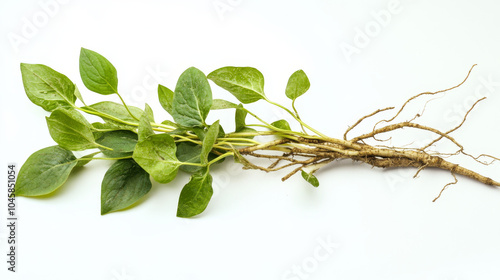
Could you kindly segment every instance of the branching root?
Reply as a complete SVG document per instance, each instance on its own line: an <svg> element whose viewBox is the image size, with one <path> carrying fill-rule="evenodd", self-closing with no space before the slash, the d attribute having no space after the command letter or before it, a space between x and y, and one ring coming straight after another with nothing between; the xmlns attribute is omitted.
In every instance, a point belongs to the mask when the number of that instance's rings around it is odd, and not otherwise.
<svg viewBox="0 0 500 280"><path fill-rule="evenodd" d="M465 83L475 65L469 71L465 79L457 85L447 89L434 92L426 92L418 94L408 99L400 108L393 117L379 121L374 126L371 132L365 133L350 139L347 138L348 133L365 120L383 112L394 109L394 107L379 109L361 118L346 130L342 139L303 135L289 135L285 138L275 140L262 144L242 148L237 151L241 156L267 159L271 162L267 167L248 162L246 168L258 169L266 172L282 170L288 168L294 168L283 177L283 181L307 167L315 167L314 171L320 167L336 160L347 159L368 164L374 167L385 168L406 168L410 167L417 168L414 178L418 176L421 171L428 168L437 168L450 171L455 180L445 185L434 201L438 199L447 187L458 182L456 175L463 175L490 186L500 186L499 182L445 159L446 157L461 155L469 157L482 164L489 165L500 158L485 154L474 156L465 152L463 147L451 134L463 126L466 120L477 104L486 98L479 99L469 108L460 124L444 132L437 129L414 122L424 113L425 108L411 120L392 123L404 110L410 102L424 95L434 95L455 89ZM412 128L433 135L434 140L421 147L411 148L393 147L367 144L367 140L388 141L377 139L378 136L406 128ZM444 139L452 143L456 148L455 153L449 153L429 151L429 148ZM281 154L267 155L258 151L274 150L287 151ZM481 158L489 158L491 162L480 161ZM377 128L380 123L387 123L387 125Z"/></svg>

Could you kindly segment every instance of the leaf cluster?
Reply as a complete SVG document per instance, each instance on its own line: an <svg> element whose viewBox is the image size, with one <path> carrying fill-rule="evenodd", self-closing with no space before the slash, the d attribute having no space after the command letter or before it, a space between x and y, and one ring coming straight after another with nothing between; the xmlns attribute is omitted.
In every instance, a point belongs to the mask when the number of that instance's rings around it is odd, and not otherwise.
<svg viewBox="0 0 500 280"><path fill-rule="evenodd" d="M293 112L284 107L269 100L264 93L264 77L257 69L249 67L223 67L206 75L197 68L190 67L181 74L173 91L162 85L158 85L158 98L162 107L172 117L160 123L155 122L153 112L147 103L144 109L127 105L119 92L117 71L110 61L96 52L82 48L79 61L80 76L84 86L90 91L104 96L116 94L122 103L104 101L87 105L76 85L68 77L45 65L21 63L21 69L23 82L26 94L31 101L50 113L46 120L50 135L57 144L37 151L30 156L21 168L15 194L22 196L38 196L50 194L62 186L74 170L94 160L114 160L105 174L101 186L101 215L131 207L145 197L152 188L152 179L160 183L170 183L180 171L192 174L180 193L177 211L178 217L190 217L203 213L213 195L211 167L229 156L242 163L239 149L262 144L252 138L259 135L271 135L281 138L292 138L306 135L304 127L316 132L301 121L294 105L296 99L309 89L309 81L302 69L292 74L284 92L292 101ZM242 105L264 100L289 112L301 126L304 132L294 132L286 120L277 120L268 124ZM235 109L235 130L227 135L219 122L207 123L207 117L212 110ZM213 99L209 80L232 94L241 104L219 99ZM320 184L312 174L303 172L302 177L315 186ZM247 125L246 120L248 113L260 121L260 125ZM84 115L99 116L103 121L90 123ZM78 158L74 152L89 151ZM252 127L264 127L267 131L258 131Z"/></svg>

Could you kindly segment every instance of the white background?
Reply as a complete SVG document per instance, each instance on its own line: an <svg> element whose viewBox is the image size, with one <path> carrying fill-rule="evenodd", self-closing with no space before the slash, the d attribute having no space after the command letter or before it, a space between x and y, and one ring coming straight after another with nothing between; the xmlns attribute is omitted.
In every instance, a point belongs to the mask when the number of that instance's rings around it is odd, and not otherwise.
<svg viewBox="0 0 500 280"><path fill-rule="evenodd" d="M289 106L283 92L289 75L298 69L304 69L311 81L310 91L298 100L297 105L305 121L328 135L341 138L346 128L362 116L379 108L401 105L407 98L420 92L444 89L460 83L474 63L478 64L466 84L429 104L420 122L446 131L459 123L468 107L477 99L488 96L469 117L467 123L453 135L473 154L490 153L499 156L500 55L499 1L419 1L401 0L353 1L341 0L288 1L230 0L152 1L39 0L33 1L4 1L0 2L1 152L1 175L0 278L49 280L70 279L125 280L174 279L186 280L205 279L421 279L454 280L500 279L500 191L460 176L458 184L449 187L437 202L431 203L443 186L454 179L447 171L423 170L417 179L411 179L416 170L382 170L346 161L334 163L317 174L321 184L316 190L296 175L283 184L280 179L286 172L270 173L242 170L230 160L214 169L215 194L207 210L195 219L175 218L178 195L189 176L181 175L167 186L154 183L153 189L142 203L127 211L100 216L100 182L110 162L94 162L74 174L62 188L49 198L18 198L18 273L6 272L6 163L22 164L33 151L53 144L43 118L49 114L31 103L24 93L19 67L20 62L45 64L65 74L76 83L89 103L107 99L85 89L79 77L78 62L80 47L92 49L107 57L118 70L120 92L129 103L141 107L147 102L154 108L157 122L169 117L157 103L156 88L158 82L174 89L177 77L188 67L195 66L206 73L223 66L252 66L261 70L266 78L266 95ZM463 157L449 159L500 180L499 165L483 166ZM393 143L425 143L431 135L406 129ZM281 112L259 102L248 107L270 121L284 117ZM227 132L232 128L232 114L210 114L209 122L221 118ZM422 108L427 97L417 101L400 120L408 120ZM214 97L235 100L230 94L213 86ZM352 132L352 136L369 131L374 123L369 121ZM442 145L448 152L453 146Z"/></svg>

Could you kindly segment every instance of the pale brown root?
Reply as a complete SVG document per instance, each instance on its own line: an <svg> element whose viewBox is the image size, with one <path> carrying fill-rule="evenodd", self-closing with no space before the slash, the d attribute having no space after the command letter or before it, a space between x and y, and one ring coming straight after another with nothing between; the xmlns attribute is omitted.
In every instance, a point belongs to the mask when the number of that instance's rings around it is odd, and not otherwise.
<svg viewBox="0 0 500 280"><path fill-rule="evenodd" d="M454 178L454 182L451 182L445 185L442 189L439 194L432 202L434 202L441 197L441 196L445 189L447 189L448 186L455 184L458 182L456 175L452 172L451 174L452 174Z"/></svg>
<svg viewBox="0 0 500 280"><path fill-rule="evenodd" d="M465 83L470 75L473 69L477 64L474 64L470 69L464 80L460 83L459 84L447 89L441 90L434 92L424 92L416 95L412 97L405 102L397 113L391 118L386 120L382 120L376 123L374 127L374 130L379 123L385 122L387 123L392 121L398 117L399 115L410 102L415 99L421 96L426 95L434 95L445 92L450 91L459 87Z"/></svg>
<svg viewBox="0 0 500 280"><path fill-rule="evenodd" d="M462 126L465 122L469 113L470 113L479 102L486 99L486 97L484 97L476 101L466 113L461 123L452 129L444 133L447 134L452 133ZM434 140L422 148L420 149L423 151L431 146L436 143L440 141L443 137L444 136L440 136L440 137Z"/></svg>
<svg viewBox="0 0 500 280"><path fill-rule="evenodd" d="M488 157L494 161L500 159L486 154L482 154L475 157L465 152L463 146L454 138L450 134L462 127L470 113L483 98L476 101L466 113L461 123L446 132L413 122L418 118L422 116L429 101L427 101L421 113L415 115L411 120L387 125L380 128L375 127L382 122L390 122L397 118L407 105L413 100L424 95L433 95L454 89L462 85L468 78L475 65L472 66L464 80L456 86L444 90L433 92L425 92L414 96L407 100L393 117L376 123L371 132L347 140L347 134L363 121L381 112L393 109L392 107L377 110L372 113L361 118L344 132L343 139L330 138L308 135L297 136L292 133L284 138L235 150L232 146L236 158L247 168L258 169L266 172L282 170L288 168L294 168L281 179L284 181L305 168L315 171L334 160L347 159L365 163L374 167L387 168L405 168L412 167L417 169L414 178L418 176L422 170L429 168L437 168L450 171L454 178L454 182L446 184L434 201L439 198L447 187L458 182L456 175L465 176L487 185L500 186L499 182L459 165L446 160L444 158L460 154L470 157L483 164L491 164L482 162L479 158ZM372 139L379 141L389 141L390 137L386 140L378 139L376 136L404 128L411 128L433 134L436 138L426 145L420 148L412 148L392 147L381 145L374 146L366 144L365 140ZM451 142L459 149L454 153L447 153L425 150L443 139ZM267 167L257 165L249 161L244 157L266 158L272 163ZM281 154L263 154L258 151L284 152Z"/></svg>
<svg viewBox="0 0 500 280"><path fill-rule="evenodd" d="M380 109L379 109L370 114L365 116L361 118L353 125L348 128L344 134L343 138L345 139L343 140L347 140L347 134L364 120L377 114L381 112L394 109L394 107L386 107L388 108Z"/></svg>

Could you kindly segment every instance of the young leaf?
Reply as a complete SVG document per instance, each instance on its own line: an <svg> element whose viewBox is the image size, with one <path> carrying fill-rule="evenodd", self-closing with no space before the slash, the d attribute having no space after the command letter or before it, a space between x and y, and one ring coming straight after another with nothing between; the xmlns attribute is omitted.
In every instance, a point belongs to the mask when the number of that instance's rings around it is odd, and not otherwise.
<svg viewBox="0 0 500 280"><path fill-rule="evenodd" d="M48 194L52 192L64 184L72 170L77 163L76 157L74 156L72 152L57 146L52 146L40 150L32 154L23 165L20 170L16 185L16 195L23 196L38 196Z"/></svg>
<svg viewBox="0 0 500 280"><path fill-rule="evenodd" d="M126 130L118 130L106 132L98 139L95 141L99 144L114 150L109 150L102 148L100 148L103 154L111 158L117 158L129 156L132 156L135 146L138 140L138 135L132 131Z"/></svg>
<svg viewBox="0 0 500 280"><path fill-rule="evenodd" d="M199 214L203 212L206 208L213 194L212 181L212 177L209 173L208 168L205 168L202 172L192 175L189 182L184 186L180 194L177 212L177 217L191 217Z"/></svg>
<svg viewBox="0 0 500 280"><path fill-rule="evenodd" d="M239 101L246 104L248 103L252 103L261 99L265 98L264 89L264 78L261 72L254 68L248 67L224 67L211 72L207 77L219 86L225 89L235 96Z"/></svg>
<svg viewBox="0 0 500 280"><path fill-rule="evenodd" d="M211 110L217 110L233 108L237 108L238 105L235 104L231 102L221 99L214 99L212 105Z"/></svg>
<svg viewBox="0 0 500 280"><path fill-rule="evenodd" d="M141 168L133 159L123 159L115 162L107 171L103 179L101 187L101 215L126 208L134 204L151 190L152 184L148 173Z"/></svg>
<svg viewBox="0 0 500 280"><path fill-rule="evenodd" d="M159 183L168 183L174 179L178 171L179 167L182 163L176 158L176 146L173 138L167 134L156 134L150 136L145 139L138 142L133 153L133 159Z"/></svg>
<svg viewBox="0 0 500 280"><path fill-rule="evenodd" d="M319 182L318 180L313 174L309 173L306 172L302 170L301 174L304 179L309 183L315 187L317 187L319 186Z"/></svg>
<svg viewBox="0 0 500 280"><path fill-rule="evenodd" d="M151 125L150 121L148 117L145 112L145 114L143 114L140 120L138 131L139 141L141 141L152 135L154 135L154 132Z"/></svg>
<svg viewBox="0 0 500 280"><path fill-rule="evenodd" d="M217 138L219 134L219 121L215 121L210 127L205 135L205 137L203 140L202 148L200 158L202 164L206 165L208 162L208 156L212 149L214 144L216 143Z"/></svg>
<svg viewBox="0 0 500 280"><path fill-rule="evenodd" d="M188 127L203 126L212 105L212 93L206 77L201 71L193 67L191 67L184 71L178 79L172 102L172 116L177 123L182 126Z"/></svg>
<svg viewBox="0 0 500 280"><path fill-rule="evenodd" d="M158 95L159 101L162 107L171 115L172 115L172 104L173 100L174 92L172 91L168 88L164 86L159 84L158 87Z"/></svg>
<svg viewBox="0 0 500 280"><path fill-rule="evenodd" d="M21 63L21 69L23 82L26 94L32 102L47 111L52 111L59 107L71 107L76 100L75 91L75 86L69 78L47 66L39 64L31 64Z"/></svg>
<svg viewBox="0 0 500 280"><path fill-rule="evenodd" d="M46 117L48 128L51 136L57 144L58 143L62 148L70 150L76 151L94 148L98 146L95 141L94 136L92 132L90 123L77 111L72 109L70 110L60 108L55 110L51 113L50 117Z"/></svg>
<svg viewBox="0 0 500 280"><path fill-rule="evenodd" d="M235 131L238 132L244 129L246 125L245 120L246 120L247 112L244 108L243 110L243 106L241 104L236 108L235 117Z"/></svg>
<svg viewBox="0 0 500 280"><path fill-rule="evenodd" d="M83 48L81 48L79 63L80 76L85 86L90 90L100 94L106 95L116 93L118 92L117 88L118 84L117 72L114 66L105 58L101 55L93 51Z"/></svg>
<svg viewBox="0 0 500 280"><path fill-rule="evenodd" d="M91 109L103 114L106 114L121 120L132 123L137 123L137 120L130 116L124 105L113 102L107 101L97 103L82 108L87 109ZM138 118L143 115L144 111L139 108L132 106L128 106L129 109L134 116ZM109 118L103 117L103 120L117 125L123 128L124 124L116 121Z"/></svg>
<svg viewBox="0 0 500 280"><path fill-rule="evenodd" d="M282 119L277 121L276 121L270 124L273 126L280 129L287 130L291 130L289 123L286 120Z"/></svg>
<svg viewBox="0 0 500 280"><path fill-rule="evenodd" d="M310 88L310 84L309 80L307 76L303 70L298 70L291 75L288 81L285 93L287 97L293 100L294 100L303 94Z"/></svg>

